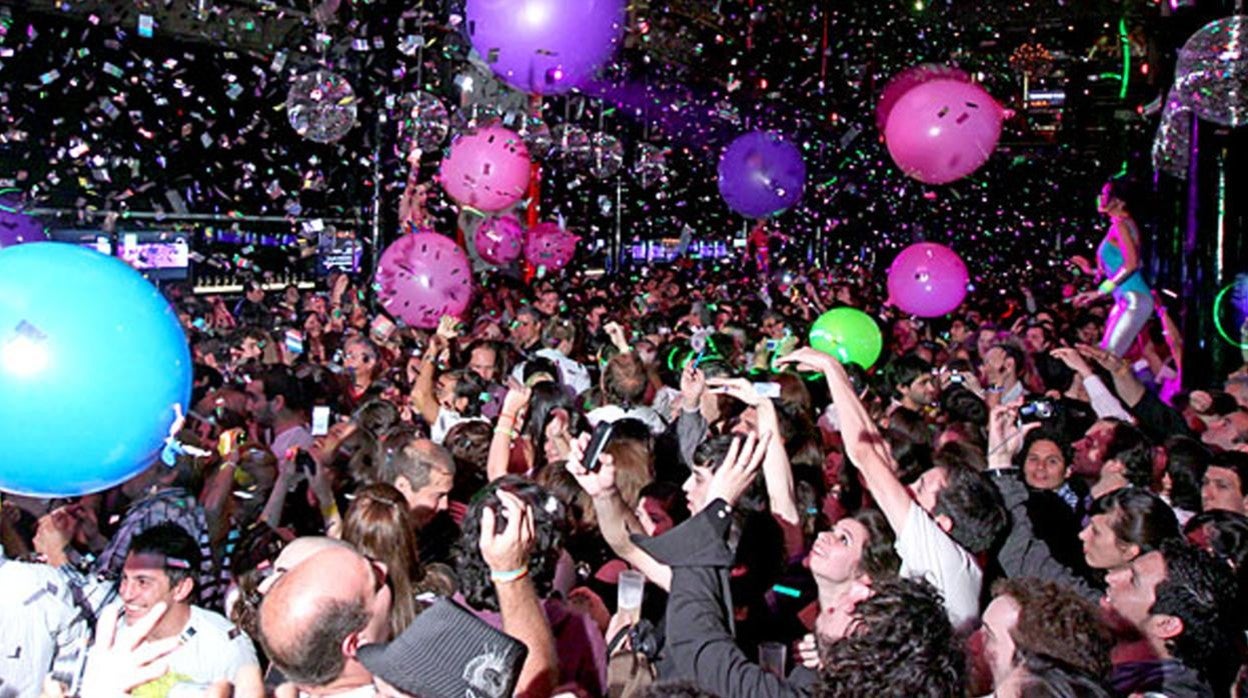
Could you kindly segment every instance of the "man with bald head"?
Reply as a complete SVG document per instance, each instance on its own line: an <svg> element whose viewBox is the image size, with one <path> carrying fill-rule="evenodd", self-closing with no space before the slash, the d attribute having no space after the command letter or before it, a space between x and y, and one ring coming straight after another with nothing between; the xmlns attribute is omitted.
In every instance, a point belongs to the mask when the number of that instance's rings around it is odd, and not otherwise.
<svg viewBox="0 0 1248 698"><path fill-rule="evenodd" d="M260 607L259 625L262 644L275 665L302 693L318 696L374 696L371 673L356 659L359 646L389 640L388 622L392 599L384 567L349 548L333 546L316 552L284 573L267 591Z"/></svg>

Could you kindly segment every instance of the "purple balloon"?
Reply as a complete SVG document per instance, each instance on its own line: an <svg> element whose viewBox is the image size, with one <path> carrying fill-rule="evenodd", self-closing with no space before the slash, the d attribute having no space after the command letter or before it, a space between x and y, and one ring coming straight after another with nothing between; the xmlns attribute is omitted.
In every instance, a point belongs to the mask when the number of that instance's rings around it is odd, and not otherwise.
<svg viewBox="0 0 1248 698"><path fill-rule="evenodd" d="M931 80L913 87L897 100L889 114L884 134L889 152L895 163L910 177L929 184L944 184L967 176L983 165L995 149L1002 129L1003 111L994 99L979 85L943 78Z"/></svg>
<svg viewBox="0 0 1248 698"><path fill-rule="evenodd" d="M459 316L466 310L471 300L473 285L469 260L464 251L451 239L432 231L404 235L393 242L381 255L375 279L379 299L386 311L410 326L427 329L435 328L443 315Z"/></svg>
<svg viewBox="0 0 1248 698"><path fill-rule="evenodd" d="M0 206L0 249L30 242L48 241L48 237L43 225L35 219Z"/></svg>
<svg viewBox="0 0 1248 698"><path fill-rule="evenodd" d="M549 271L556 271L567 265L573 258L579 237L570 233L554 222L542 222L530 228L525 241L524 254L527 262L536 267L544 267Z"/></svg>
<svg viewBox="0 0 1248 698"><path fill-rule="evenodd" d="M784 211L798 202L802 194L806 172L800 151L794 145L774 134L756 131L739 136L723 152L718 165L718 181L719 191L730 209L748 218L762 218Z"/></svg>
<svg viewBox="0 0 1248 698"><path fill-rule="evenodd" d="M499 216L487 219L476 229L474 242L476 251L482 260L494 265L505 265L516 261L523 252L524 236L524 226L515 216Z"/></svg>
<svg viewBox="0 0 1248 698"><path fill-rule="evenodd" d="M531 162L527 148L521 138L510 130L496 126L482 129L472 134L460 134L453 142L440 170L440 181L447 194L459 204L485 211L498 211L512 206L525 195L530 178Z"/></svg>
<svg viewBox="0 0 1248 698"><path fill-rule="evenodd" d="M468 33L473 46L500 79L518 90L545 95L560 94L582 84L612 58L622 36L625 17L625 0L468 0L465 9Z"/></svg>
<svg viewBox="0 0 1248 698"><path fill-rule="evenodd" d="M891 302L905 312L922 317L938 317L950 313L961 304L967 293L969 278L967 267L955 251L944 245L924 242L911 245L901 252L890 267L887 283Z"/></svg>

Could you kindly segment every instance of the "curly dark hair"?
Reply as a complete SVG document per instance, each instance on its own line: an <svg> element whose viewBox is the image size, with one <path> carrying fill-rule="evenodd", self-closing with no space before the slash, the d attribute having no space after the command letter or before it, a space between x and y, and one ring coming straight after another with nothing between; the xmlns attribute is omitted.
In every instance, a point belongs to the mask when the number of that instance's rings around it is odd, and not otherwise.
<svg viewBox="0 0 1248 698"><path fill-rule="evenodd" d="M992 587L993 597L1008 596L1019 605L1018 621L1010 633L1019 654L1016 660L1026 655L1036 655L1054 660L1093 677L1105 677L1110 669L1110 651L1113 645L1113 638L1097 607L1068 588L1053 582L1035 578L1011 578L998 580Z"/></svg>
<svg viewBox="0 0 1248 698"><path fill-rule="evenodd" d="M1224 695L1240 662L1235 641L1237 585L1231 568L1212 554L1189 544L1184 540L1165 540L1158 549L1165 562L1167 577L1156 585L1155 598L1150 614L1175 616L1182 621L1182 632L1166 642L1174 657L1207 677L1218 695Z"/></svg>
<svg viewBox="0 0 1248 698"><path fill-rule="evenodd" d="M1105 447L1104 461L1117 460L1124 465L1123 477L1131 484L1143 488L1151 488L1156 479L1153 467L1153 451L1151 443L1142 431L1131 425L1124 423L1118 423L1113 426L1110 438Z"/></svg>
<svg viewBox="0 0 1248 698"><path fill-rule="evenodd" d="M977 554L988 549L1008 525L1008 516L1001 495L986 474L976 471L967 465L951 461L942 465L947 471L947 484L938 493L932 516L947 515L953 523L949 536L970 553Z"/></svg>
<svg viewBox="0 0 1248 698"><path fill-rule="evenodd" d="M501 512L501 506L497 491L503 489L518 496L530 505L534 518L535 541L528 565L529 573L539 597L545 598L551 591L556 565L568 534L568 519L563 503L539 485L519 476L507 475L492 482L476 497L467 510L462 526L462 535L456 546L456 566L460 589L469 605L477 609L499 611L498 602L490 576L490 570L482 556L479 547L482 511L488 506ZM505 529L506 521L501 516L496 519L497 531Z"/></svg>
<svg viewBox="0 0 1248 698"><path fill-rule="evenodd" d="M857 698L874 695L944 698L965 693L965 659L939 592L927 580L896 578L873 583L873 596L858 603L854 612L857 622L849 635L827 646L823 651L821 681L814 694L819 698Z"/></svg>

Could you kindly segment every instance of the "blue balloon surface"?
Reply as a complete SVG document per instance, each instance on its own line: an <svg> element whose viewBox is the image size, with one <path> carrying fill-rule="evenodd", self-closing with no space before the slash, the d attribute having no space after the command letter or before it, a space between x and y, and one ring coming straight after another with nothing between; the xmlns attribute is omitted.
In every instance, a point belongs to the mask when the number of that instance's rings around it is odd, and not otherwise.
<svg viewBox="0 0 1248 698"><path fill-rule="evenodd" d="M802 195L806 174L806 169L800 152L796 146L774 134L757 131L738 136L724 151L718 165L718 189L730 209L748 218L762 218L784 211L797 203Z"/></svg>
<svg viewBox="0 0 1248 698"><path fill-rule="evenodd" d="M187 341L173 308L145 278L119 260L79 246L40 241L0 250L0 440L5 446L0 462L0 490L42 497L69 496L102 490L124 481L153 464L175 417L174 403L186 408L191 393L192 364Z"/></svg>

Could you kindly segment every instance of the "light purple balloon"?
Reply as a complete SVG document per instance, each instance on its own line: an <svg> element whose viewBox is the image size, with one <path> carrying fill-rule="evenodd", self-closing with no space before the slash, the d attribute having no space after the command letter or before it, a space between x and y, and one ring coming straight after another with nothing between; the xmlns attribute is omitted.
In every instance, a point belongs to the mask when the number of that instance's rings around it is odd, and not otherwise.
<svg viewBox="0 0 1248 698"><path fill-rule="evenodd" d="M890 298L893 304L905 312L921 317L938 317L950 313L961 304L967 293L969 278L967 267L961 258L950 248L941 244L924 242L911 245L901 252L890 267L887 281Z"/></svg>
<svg viewBox="0 0 1248 698"><path fill-rule="evenodd" d="M521 91L545 95L562 93L582 84L612 58L622 36L625 16L625 0L469 0L464 8L468 34L473 46L500 79Z"/></svg>
<svg viewBox="0 0 1248 698"><path fill-rule="evenodd" d="M443 315L460 316L467 308L472 298L473 284L469 260L464 251L451 239L431 231L403 235L393 242L381 255L375 280L379 300L387 312L410 326L427 329L435 328Z"/></svg>
<svg viewBox="0 0 1248 698"><path fill-rule="evenodd" d="M886 143L892 159L908 176L928 184L944 184L967 176L983 165L995 149L1001 133L1003 114L1002 109L991 96L978 85L951 79L934 79L913 87L897 100L888 116L885 132Z"/></svg>
<svg viewBox="0 0 1248 698"><path fill-rule="evenodd" d="M0 249L24 243L45 241L49 239L42 223L35 219L0 206Z"/></svg>
<svg viewBox="0 0 1248 698"><path fill-rule="evenodd" d="M474 242L476 251L483 261L496 265L505 265L516 261L523 252L525 230L521 222L515 216L496 216L486 220L476 229Z"/></svg>
<svg viewBox="0 0 1248 698"><path fill-rule="evenodd" d="M489 212L505 209L519 201L526 193L530 177L531 161L527 148L517 133L495 125L469 134L461 134L455 138L440 168L440 181L447 194L459 204Z"/></svg>
<svg viewBox="0 0 1248 698"><path fill-rule="evenodd" d="M536 267L544 267L548 271L556 271L567 265L574 257L579 237L563 229L553 222L544 222L531 227L528 231L524 247L524 254L527 262Z"/></svg>

